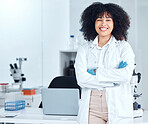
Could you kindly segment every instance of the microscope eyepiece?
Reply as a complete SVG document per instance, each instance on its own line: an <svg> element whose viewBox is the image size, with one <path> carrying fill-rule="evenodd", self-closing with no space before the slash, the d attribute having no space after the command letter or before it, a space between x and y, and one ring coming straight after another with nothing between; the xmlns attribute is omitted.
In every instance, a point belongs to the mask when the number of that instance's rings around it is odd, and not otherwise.
<svg viewBox="0 0 148 124"><path fill-rule="evenodd" d="M14 65L15 69L18 69L18 67L16 63Z"/></svg>
<svg viewBox="0 0 148 124"><path fill-rule="evenodd" d="M10 68L13 69L14 69L13 65L11 64L10 63Z"/></svg>

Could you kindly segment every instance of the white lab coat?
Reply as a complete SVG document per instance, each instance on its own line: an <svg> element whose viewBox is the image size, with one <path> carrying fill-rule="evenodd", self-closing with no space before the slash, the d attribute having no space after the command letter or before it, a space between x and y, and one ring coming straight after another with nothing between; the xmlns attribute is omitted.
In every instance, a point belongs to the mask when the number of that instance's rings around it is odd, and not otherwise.
<svg viewBox="0 0 148 124"><path fill-rule="evenodd" d="M132 75L134 67L135 62L134 60L135 56L129 43L125 41L117 41L112 35L109 47L107 50L103 59L103 65L100 67L98 67L97 62L97 52L96 45L93 43L99 38L96 38L93 42L89 42L83 45L78 49L76 58L75 62L75 66L76 76L78 84L82 88L82 92L80 101L79 105L78 122L81 124L88 124L89 103L91 90L94 89L98 89L102 87L113 85L113 83L117 83L121 85L117 87L110 87L106 88L106 97L108 108L108 112L109 124L132 124L133 122L132 113L133 115L133 106L131 89L130 82ZM124 68L118 69L117 67L122 60L127 62L129 64ZM88 69L94 68L93 67L98 68L96 72L96 76L92 75L87 72L87 68Z"/></svg>

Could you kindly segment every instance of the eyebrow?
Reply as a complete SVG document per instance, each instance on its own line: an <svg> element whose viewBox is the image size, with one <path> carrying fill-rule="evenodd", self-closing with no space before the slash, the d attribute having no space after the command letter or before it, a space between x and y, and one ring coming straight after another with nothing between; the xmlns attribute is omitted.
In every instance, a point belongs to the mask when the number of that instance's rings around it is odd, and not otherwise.
<svg viewBox="0 0 148 124"><path fill-rule="evenodd" d="M111 18L113 17L105 16L107 18ZM102 18L104 16L101 16L97 18Z"/></svg>

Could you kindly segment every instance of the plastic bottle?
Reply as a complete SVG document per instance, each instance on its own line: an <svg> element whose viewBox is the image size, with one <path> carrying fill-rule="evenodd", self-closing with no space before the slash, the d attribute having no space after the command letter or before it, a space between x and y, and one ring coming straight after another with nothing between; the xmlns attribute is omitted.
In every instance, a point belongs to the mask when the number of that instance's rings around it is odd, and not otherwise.
<svg viewBox="0 0 148 124"><path fill-rule="evenodd" d="M70 38L68 44L68 49L70 50L74 50L75 39L74 35L70 35Z"/></svg>
<svg viewBox="0 0 148 124"><path fill-rule="evenodd" d="M66 69L65 67L64 75L67 76L75 76L74 62L75 61L71 60L69 61L69 65Z"/></svg>
<svg viewBox="0 0 148 124"><path fill-rule="evenodd" d="M74 61L70 60L69 63L68 75L71 76L75 76Z"/></svg>

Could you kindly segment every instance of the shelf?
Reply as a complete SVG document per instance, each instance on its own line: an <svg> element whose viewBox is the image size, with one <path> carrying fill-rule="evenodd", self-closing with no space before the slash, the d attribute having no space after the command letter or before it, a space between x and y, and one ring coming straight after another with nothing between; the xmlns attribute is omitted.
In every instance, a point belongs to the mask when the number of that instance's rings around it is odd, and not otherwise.
<svg viewBox="0 0 148 124"><path fill-rule="evenodd" d="M77 52L76 50L60 50L60 75L63 76L64 74L65 67L66 69L69 65L69 61L72 60L74 61L76 56Z"/></svg>
<svg viewBox="0 0 148 124"><path fill-rule="evenodd" d="M78 51L76 50L60 50L60 52L67 53L76 53Z"/></svg>

